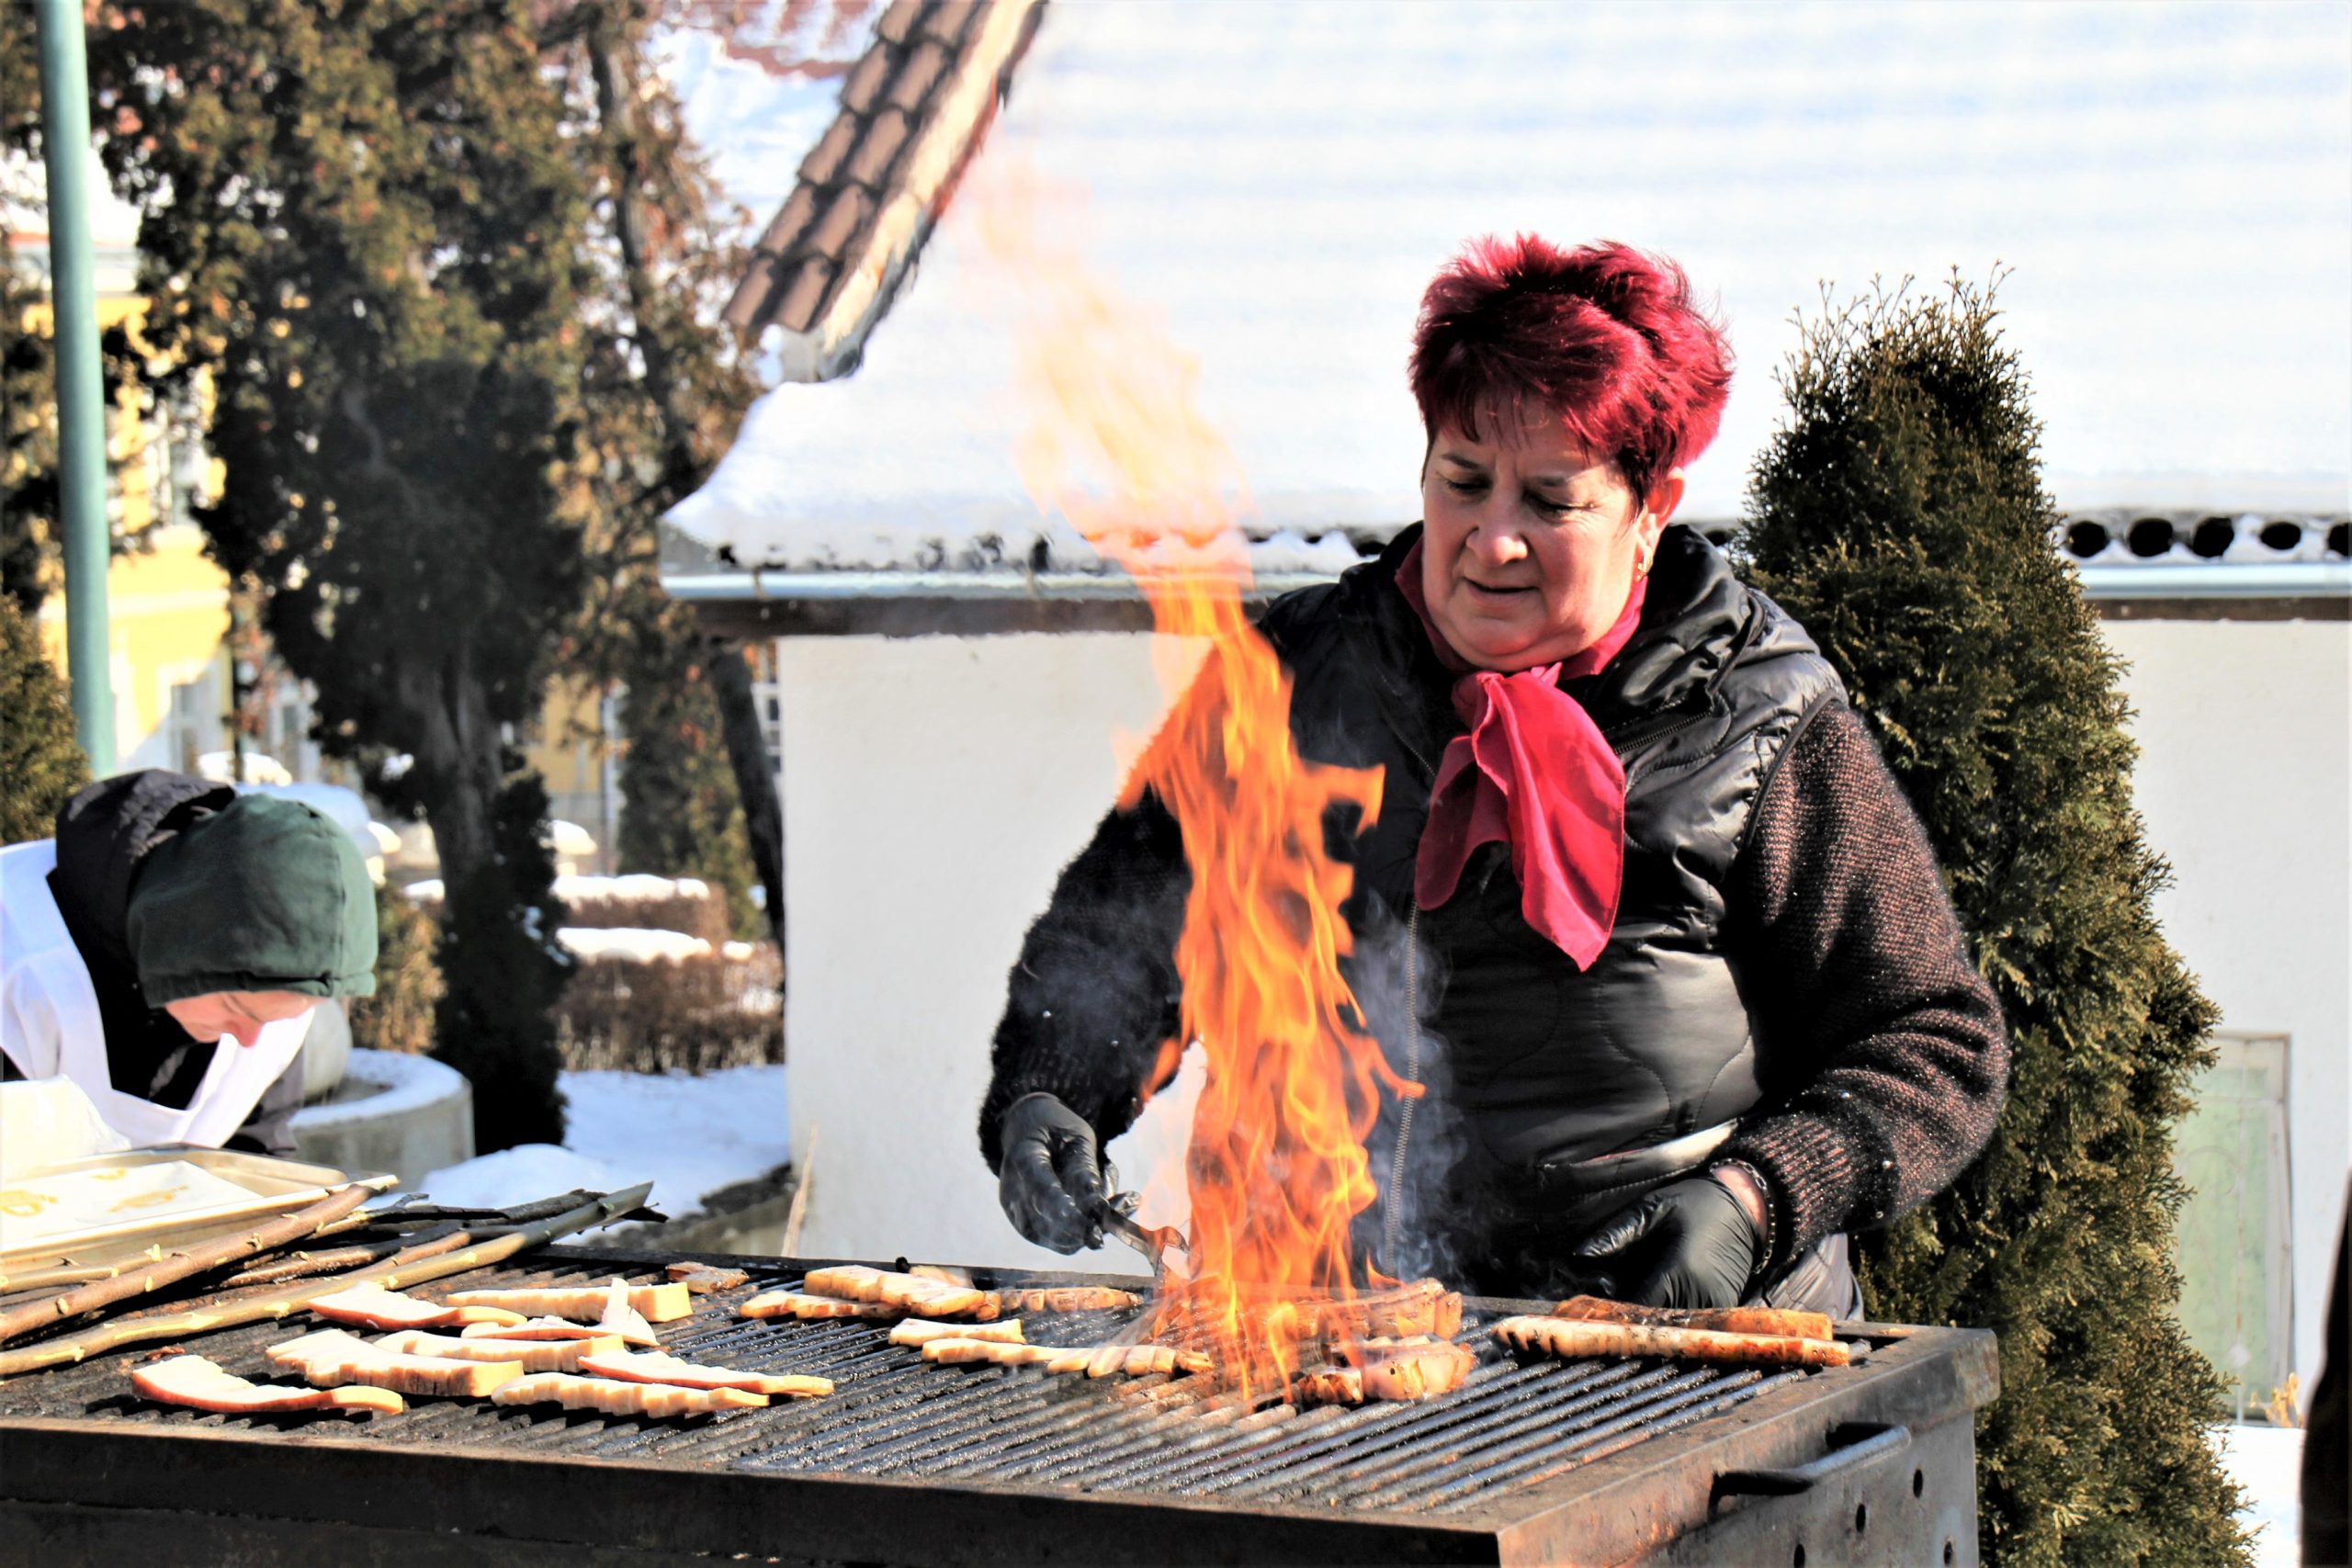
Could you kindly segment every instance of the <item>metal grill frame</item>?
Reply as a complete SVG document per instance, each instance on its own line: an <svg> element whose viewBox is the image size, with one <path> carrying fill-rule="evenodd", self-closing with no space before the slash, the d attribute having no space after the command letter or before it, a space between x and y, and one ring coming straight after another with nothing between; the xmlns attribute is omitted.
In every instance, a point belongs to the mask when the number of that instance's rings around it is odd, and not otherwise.
<svg viewBox="0 0 2352 1568"><path fill-rule="evenodd" d="M1129 1438L1125 1446L1164 1477L1157 1489L1087 1491L1024 1477L976 1481L763 1467L718 1439L650 1459L552 1453L412 1432L364 1437L324 1420L251 1418L239 1428L20 1414L28 1402L0 1383L0 1559L56 1563L137 1551L166 1560L312 1564L330 1550L348 1562L638 1563L740 1556L792 1562L1741 1562L1810 1538L1815 1562L1975 1562L1973 1413L1998 1391L1992 1336L1979 1331L1868 1325L1875 1353L1861 1365L1778 1380L1723 1409L1559 1472L1510 1482L1447 1512L1252 1496L1181 1496L1164 1488L1180 1439ZM1904 1427L1910 1448L1825 1478L1804 1495L1733 1496L1720 1484L1724 1474L1821 1464L1835 1432ZM828 1261L667 1254L650 1258L568 1246L540 1249L518 1273L580 1269L639 1273L682 1257L785 1278ZM1102 1484L1123 1472L1091 1444L1076 1401L1063 1419L1029 1418L1070 1432L1064 1465ZM1136 1284L1125 1276L995 1272L999 1284ZM951 1407L966 1433L989 1428L991 1399L978 1390ZM1362 1494L1350 1449L1347 1432L1333 1432L1331 1469ZM1482 1314L1544 1309L1543 1303L1480 1302ZM1630 1362L1597 1368L1591 1382L1632 1374ZM1427 1404L1361 1414L1394 1422ZM612 1417L568 1421L602 1433ZM782 1461L824 1455L823 1443ZM918 1421L910 1442L939 1427Z"/></svg>

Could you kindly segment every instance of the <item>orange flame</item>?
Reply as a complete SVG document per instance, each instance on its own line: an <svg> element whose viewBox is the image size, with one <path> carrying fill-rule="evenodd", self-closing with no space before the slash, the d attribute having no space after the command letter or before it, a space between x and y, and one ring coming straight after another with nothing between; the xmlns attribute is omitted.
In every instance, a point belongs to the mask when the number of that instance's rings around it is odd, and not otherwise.
<svg viewBox="0 0 2352 1568"><path fill-rule="evenodd" d="M1071 245L1057 245L1034 186L1001 175L989 186L982 220L989 249L1035 307L1020 348L1035 423L1021 448L1023 475L1037 498L1136 579L1163 637L1206 640L1206 659L1125 782L1123 807L1152 791L1181 821L1193 883L1176 959L1182 984L1182 1040L1198 1039L1207 1065L1184 1170L1191 1203L1188 1274L1163 1296L1153 1331L1208 1344L1242 1393L1286 1392L1314 1314L1292 1310L1302 1298L1353 1299L1358 1274L1350 1223L1378 1196L1363 1143L1376 1121L1381 1091L1419 1093L1390 1070L1337 966L1352 942L1340 912L1353 872L1327 855L1322 820L1329 807L1351 803L1369 823L1381 806L1381 773L1318 765L1298 756L1289 728L1292 681L1247 615L1248 544L1233 521L1239 479L1228 447L1197 409L1194 367L1151 319L1089 276Z"/></svg>

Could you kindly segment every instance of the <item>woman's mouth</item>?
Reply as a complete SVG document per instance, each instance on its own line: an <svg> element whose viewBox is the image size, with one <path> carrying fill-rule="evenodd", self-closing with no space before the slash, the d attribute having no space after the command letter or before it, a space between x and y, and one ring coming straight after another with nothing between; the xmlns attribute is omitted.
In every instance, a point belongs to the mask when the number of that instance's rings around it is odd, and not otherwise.
<svg viewBox="0 0 2352 1568"><path fill-rule="evenodd" d="M1492 585L1465 577L1459 580L1463 587L1469 592L1474 600L1502 603L1536 592L1534 584L1510 586Z"/></svg>

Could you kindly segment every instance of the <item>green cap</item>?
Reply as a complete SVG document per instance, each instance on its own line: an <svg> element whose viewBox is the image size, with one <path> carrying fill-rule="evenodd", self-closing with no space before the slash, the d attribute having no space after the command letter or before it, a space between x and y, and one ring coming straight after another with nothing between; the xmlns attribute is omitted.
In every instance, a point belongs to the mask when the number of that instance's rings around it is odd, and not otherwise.
<svg viewBox="0 0 2352 1568"><path fill-rule="evenodd" d="M141 867L130 896L126 931L142 991L151 1006L223 991L281 991L324 998L373 995L377 939L373 886L356 847L343 829L306 804L247 793L154 847Z"/></svg>

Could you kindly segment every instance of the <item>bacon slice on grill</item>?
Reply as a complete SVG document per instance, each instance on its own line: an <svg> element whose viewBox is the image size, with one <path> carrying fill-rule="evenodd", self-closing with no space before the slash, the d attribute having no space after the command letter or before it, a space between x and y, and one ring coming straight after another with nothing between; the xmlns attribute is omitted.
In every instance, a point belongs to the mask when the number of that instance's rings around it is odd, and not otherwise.
<svg viewBox="0 0 2352 1568"><path fill-rule="evenodd" d="M616 1335L594 1334L585 1337L515 1339L507 1338L449 1337L412 1330L391 1335L376 1342L374 1348L384 1351L455 1359L517 1363L525 1373L577 1371L584 1356L622 1351L623 1340Z"/></svg>
<svg viewBox="0 0 2352 1568"><path fill-rule="evenodd" d="M608 1329L554 1317L535 1317L511 1326L479 1325L461 1329L460 1337L469 1339L493 1337L498 1339L543 1341L618 1339L622 1337Z"/></svg>
<svg viewBox="0 0 2352 1568"><path fill-rule="evenodd" d="M1044 1363L1060 1353L1049 1348L1019 1343L955 1337L934 1338L922 1346L922 1357L927 1361L944 1364L981 1363L1014 1365Z"/></svg>
<svg viewBox="0 0 2352 1568"><path fill-rule="evenodd" d="M1374 1338L1356 1347L1361 1364L1305 1372L1296 1380L1296 1393L1303 1403L1359 1404L1371 1401L1411 1402L1456 1390L1476 1364L1476 1354L1453 1341L1432 1337L1415 1340Z"/></svg>
<svg viewBox="0 0 2352 1568"><path fill-rule="evenodd" d="M1171 1375L1176 1372L1206 1373L1215 1364L1206 1354L1158 1344L1140 1344L1129 1346L1084 1347L1057 1351L1041 1364L1049 1374L1086 1374L1091 1377L1105 1377L1120 1371L1134 1376Z"/></svg>
<svg viewBox="0 0 2352 1568"><path fill-rule="evenodd" d="M902 1316L902 1309L877 1303L868 1303L781 1289L758 1294L737 1305L738 1315L756 1319L790 1317L805 1320L833 1318L877 1319Z"/></svg>
<svg viewBox="0 0 2352 1568"><path fill-rule="evenodd" d="M464 1304L443 1306L394 1291L363 1286L321 1295L307 1303L311 1314L332 1321L386 1330L458 1327L471 1325L510 1326L523 1323L525 1314L492 1305Z"/></svg>
<svg viewBox="0 0 2352 1568"><path fill-rule="evenodd" d="M524 1374L520 1363L510 1360L485 1362L401 1353L369 1344L341 1329L322 1330L268 1348L266 1354L273 1364L297 1371L308 1381L323 1389L360 1383L414 1396L481 1397Z"/></svg>
<svg viewBox="0 0 2352 1568"><path fill-rule="evenodd" d="M665 1267L665 1275L672 1281L684 1284L691 1294L701 1295L736 1288L748 1283L749 1276L743 1269L719 1268L697 1263L672 1263Z"/></svg>
<svg viewBox="0 0 2352 1568"><path fill-rule="evenodd" d="M888 1335L889 1342L895 1345L919 1347L934 1339L958 1337L987 1342L1021 1343L1026 1341L1022 1320L1017 1318L988 1323L943 1322L910 1317L895 1325Z"/></svg>
<svg viewBox="0 0 2352 1568"><path fill-rule="evenodd" d="M666 1418L734 1409L764 1407L769 1402L765 1395L730 1388L701 1389L560 1373L546 1373L519 1378L498 1388L491 1396L494 1404L514 1405L550 1403L573 1410L593 1410L606 1414Z"/></svg>
<svg viewBox="0 0 2352 1568"><path fill-rule="evenodd" d="M208 1358L190 1354L132 1369L130 1376L134 1390L149 1400L206 1411L231 1414L262 1414L335 1409L395 1414L407 1408L400 1393L373 1386L324 1388L261 1384L230 1374Z"/></svg>
<svg viewBox="0 0 2352 1568"><path fill-rule="evenodd" d="M644 1354L616 1350L585 1356L578 1370L594 1377L694 1389L733 1389L770 1396L814 1397L831 1394L835 1387L830 1379L802 1375L773 1374L739 1371L695 1363L664 1354Z"/></svg>
<svg viewBox="0 0 2352 1568"><path fill-rule="evenodd" d="M1029 1288L1007 1288L993 1292L993 1298L1000 1310L1012 1313L1060 1314L1096 1311L1122 1310L1138 1305L1142 1297L1133 1292L1109 1287L1081 1286L1036 1289Z"/></svg>
<svg viewBox="0 0 2352 1568"><path fill-rule="evenodd" d="M1727 1364L1818 1368L1846 1366L1854 1359L1852 1347L1839 1341L1599 1322L1532 1315L1502 1318L1490 1326L1495 1338L1510 1348L1566 1359L1587 1357L1659 1357Z"/></svg>
<svg viewBox="0 0 2352 1568"><path fill-rule="evenodd" d="M553 1287L464 1291L452 1292L447 1299L453 1306L481 1305L503 1308L526 1316L550 1315L583 1322L597 1323L608 1309L609 1287ZM680 1320L692 1314L690 1293L684 1283L669 1282L624 1288L628 1307L653 1324Z"/></svg>
<svg viewBox="0 0 2352 1568"><path fill-rule="evenodd" d="M809 1269L801 1285L807 1293L879 1304L934 1317L967 1317L989 1320L999 1315L999 1303L991 1292L912 1274L882 1270L856 1264Z"/></svg>
<svg viewBox="0 0 2352 1568"><path fill-rule="evenodd" d="M1826 1341L1833 1340L1832 1320L1827 1314L1756 1306L1707 1309L1671 1309L1621 1303L1582 1294L1562 1302L1553 1308L1552 1315L1565 1319L1794 1337Z"/></svg>

